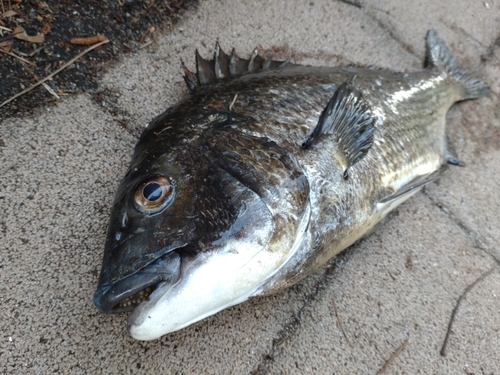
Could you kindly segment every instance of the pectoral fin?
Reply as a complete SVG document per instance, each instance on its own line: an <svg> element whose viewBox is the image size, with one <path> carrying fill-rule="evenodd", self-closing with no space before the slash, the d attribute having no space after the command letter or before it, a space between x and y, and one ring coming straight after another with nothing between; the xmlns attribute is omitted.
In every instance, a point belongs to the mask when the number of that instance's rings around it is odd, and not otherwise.
<svg viewBox="0 0 500 375"><path fill-rule="evenodd" d="M309 147L320 139L323 135L330 135L334 137L338 146L336 158L344 169L344 178L347 178L347 173L348 169L361 160L366 154L373 144L374 130L374 121L370 112L368 105L364 100L359 92L350 87L350 80L339 86L321 115L317 125L311 134L302 146L304 149Z"/></svg>

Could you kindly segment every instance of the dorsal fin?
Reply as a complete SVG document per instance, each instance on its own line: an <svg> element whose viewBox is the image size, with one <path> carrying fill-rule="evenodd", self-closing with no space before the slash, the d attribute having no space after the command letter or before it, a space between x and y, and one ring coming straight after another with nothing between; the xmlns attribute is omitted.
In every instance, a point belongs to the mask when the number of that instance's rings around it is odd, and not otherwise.
<svg viewBox="0 0 500 375"><path fill-rule="evenodd" d="M189 71L181 60L184 75L184 79L188 88L191 92L198 86L210 84L222 79L232 76L242 74L246 72L255 72L261 70L279 69L291 65L288 59L284 61L267 60L258 54L258 50L255 48L249 60L243 59L237 56L233 48L231 55L227 55L221 48L218 41L215 46L214 57L210 60L204 60L196 49L196 73Z"/></svg>
<svg viewBox="0 0 500 375"><path fill-rule="evenodd" d="M446 136L445 160L446 163L452 165L463 167L465 166L465 163L459 159L454 147L449 136Z"/></svg>
<svg viewBox="0 0 500 375"><path fill-rule="evenodd" d="M359 92L350 87L351 81L347 81L338 87L330 101L323 111L315 128L311 134L302 146L305 150L323 135L333 135L338 146L336 158L340 164L344 169L344 178L348 177L347 170L362 159L373 144L374 124L374 120L369 112L367 103L364 100Z"/></svg>

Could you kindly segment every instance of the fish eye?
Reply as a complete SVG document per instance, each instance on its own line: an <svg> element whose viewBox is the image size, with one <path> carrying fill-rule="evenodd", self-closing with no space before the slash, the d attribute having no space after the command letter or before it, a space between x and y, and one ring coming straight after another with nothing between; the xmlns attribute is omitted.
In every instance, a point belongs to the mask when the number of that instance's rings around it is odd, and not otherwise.
<svg viewBox="0 0 500 375"><path fill-rule="evenodd" d="M173 196L173 186L168 178L161 176L154 176L156 177L149 178L141 182L136 189L133 198L136 208L143 213L151 214L155 214L160 212L167 207L172 200Z"/></svg>

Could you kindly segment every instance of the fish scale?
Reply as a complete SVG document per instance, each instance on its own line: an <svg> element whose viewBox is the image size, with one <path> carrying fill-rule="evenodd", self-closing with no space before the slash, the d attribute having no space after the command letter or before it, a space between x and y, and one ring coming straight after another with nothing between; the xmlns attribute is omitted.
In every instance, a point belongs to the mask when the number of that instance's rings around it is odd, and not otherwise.
<svg viewBox="0 0 500 375"><path fill-rule="evenodd" d="M445 120L448 109L457 101L482 97L488 93L488 86L462 69L433 30L427 33L427 65L424 70L412 73L400 73L373 67L311 67L263 59L255 50L249 60L225 54L217 43L213 59L205 60L196 52L196 72L190 72L183 63L186 84L191 93L151 122L136 145L130 168L115 195L99 282L94 298L95 305L105 313L133 310L126 327L135 339L151 340L184 327L254 296L275 293L299 281L359 239L375 230L392 210L437 178L451 165L462 165L446 134Z"/></svg>

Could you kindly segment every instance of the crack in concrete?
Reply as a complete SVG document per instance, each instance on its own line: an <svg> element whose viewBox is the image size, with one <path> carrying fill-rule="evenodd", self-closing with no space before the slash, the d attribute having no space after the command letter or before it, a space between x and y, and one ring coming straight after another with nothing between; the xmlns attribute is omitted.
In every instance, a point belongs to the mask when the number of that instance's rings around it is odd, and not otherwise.
<svg viewBox="0 0 500 375"><path fill-rule="evenodd" d="M321 291L325 290L325 285L329 277L335 272L338 257L330 261L321 277L314 285L311 292L304 296L304 302L295 313L292 315L278 332L275 339L274 337L270 351L266 354L262 355L261 361L251 373L251 375L262 375L269 374L268 366L274 360L276 356L280 354L283 346L289 343L296 334L301 324L302 315L305 310L312 305L313 302Z"/></svg>
<svg viewBox="0 0 500 375"><path fill-rule="evenodd" d="M370 19L375 22L378 27L386 34L398 44L401 48L412 56L420 64L422 64L422 60L414 51L413 47L403 41L397 36L392 27L388 25L371 12L368 10L370 9L387 14L390 18L391 17L389 13L385 11L374 6L367 6L356 1L348 0L338 0L341 2L346 4L355 6L357 8L362 12Z"/></svg>
<svg viewBox="0 0 500 375"><path fill-rule="evenodd" d="M142 130L137 127L131 126L130 127L127 118L131 118L130 114L125 110L121 108L117 101L117 94L113 91L109 89L99 89L91 96L94 103L96 104L110 115L115 123L116 123L122 128L137 139L141 136Z"/></svg>
<svg viewBox="0 0 500 375"><path fill-rule="evenodd" d="M499 60L495 55L495 51L499 46L500 48L500 33L495 39L488 47L485 53L481 55L481 59L484 63L488 62L493 59L495 59L498 64Z"/></svg>
<svg viewBox="0 0 500 375"><path fill-rule="evenodd" d="M475 47L478 51L484 53L486 49L486 47L483 43L462 27L458 26L455 22L453 23L448 22L444 20L442 20L443 24L451 30L457 33L457 34L461 34L465 37L464 38L463 40Z"/></svg>
<svg viewBox="0 0 500 375"><path fill-rule="evenodd" d="M370 19L376 23L378 27L399 45L402 49L413 57L422 65L422 59L418 56L416 54L412 46L406 43L399 38L394 31L393 28L388 25L373 14L366 9L368 8L362 8L362 10Z"/></svg>
<svg viewBox="0 0 500 375"><path fill-rule="evenodd" d="M432 204L438 208L457 226L461 229L464 233L474 244L477 248L483 251L487 254L500 266L500 259L497 258L497 254L494 253L487 244L485 240L477 233L471 229L459 219L457 215L455 215L451 209L449 209L441 202L429 195L427 191L423 190L423 194L429 199Z"/></svg>

